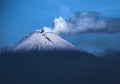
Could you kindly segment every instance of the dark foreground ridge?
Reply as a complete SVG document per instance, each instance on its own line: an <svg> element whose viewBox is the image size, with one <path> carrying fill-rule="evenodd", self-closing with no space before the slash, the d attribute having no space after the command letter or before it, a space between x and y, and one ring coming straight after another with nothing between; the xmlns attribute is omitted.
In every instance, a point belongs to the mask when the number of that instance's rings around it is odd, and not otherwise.
<svg viewBox="0 0 120 84"><path fill-rule="evenodd" d="M111 61L106 60L102 58L99 58L88 53L79 51L57 51L51 52L46 51L44 52L17 52L15 53L11 52L7 52L0 55L0 84L113 84L120 83L120 67L116 63L112 63Z"/></svg>

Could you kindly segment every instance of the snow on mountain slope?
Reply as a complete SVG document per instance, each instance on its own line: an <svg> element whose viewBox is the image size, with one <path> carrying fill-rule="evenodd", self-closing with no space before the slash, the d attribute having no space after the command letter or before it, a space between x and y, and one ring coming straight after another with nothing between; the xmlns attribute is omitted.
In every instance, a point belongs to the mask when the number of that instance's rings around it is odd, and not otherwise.
<svg viewBox="0 0 120 84"><path fill-rule="evenodd" d="M14 46L13 46L12 50L15 51L21 51L25 50L23 51L36 50L40 51L53 50L78 50L75 46L65 40L53 33L51 29L46 27L42 28L44 29L38 30L37 30L33 32L24 38L17 44Z"/></svg>

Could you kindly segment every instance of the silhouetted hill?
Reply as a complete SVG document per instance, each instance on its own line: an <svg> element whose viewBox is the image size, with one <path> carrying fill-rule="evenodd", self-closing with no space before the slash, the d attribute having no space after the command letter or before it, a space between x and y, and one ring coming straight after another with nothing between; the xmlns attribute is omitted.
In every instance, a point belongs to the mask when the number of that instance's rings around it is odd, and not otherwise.
<svg viewBox="0 0 120 84"><path fill-rule="evenodd" d="M88 53L80 51L53 51L55 52L48 51L50 52L44 51L46 52L20 52L12 53L10 52L1 54L0 57L0 84L113 84L120 83L120 67L114 63L111 62L111 61L101 58L99 58Z"/></svg>

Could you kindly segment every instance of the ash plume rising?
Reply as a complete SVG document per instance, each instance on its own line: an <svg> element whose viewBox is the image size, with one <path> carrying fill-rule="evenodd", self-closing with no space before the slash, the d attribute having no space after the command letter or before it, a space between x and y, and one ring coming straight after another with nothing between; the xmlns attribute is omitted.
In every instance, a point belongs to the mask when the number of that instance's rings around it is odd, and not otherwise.
<svg viewBox="0 0 120 84"><path fill-rule="evenodd" d="M66 20L64 20L64 18L60 16L60 17L54 19L53 26L53 31L57 33L73 34L78 33L93 32L100 32L111 33L120 32L120 18L111 18L102 16L100 13L91 11L84 11L82 12L78 12L74 15Z"/></svg>

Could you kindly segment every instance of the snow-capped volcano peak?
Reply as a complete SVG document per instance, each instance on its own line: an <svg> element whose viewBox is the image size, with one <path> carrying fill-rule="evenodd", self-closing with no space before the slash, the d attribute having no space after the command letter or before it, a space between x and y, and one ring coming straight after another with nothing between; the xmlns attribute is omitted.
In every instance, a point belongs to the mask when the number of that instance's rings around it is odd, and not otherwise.
<svg viewBox="0 0 120 84"><path fill-rule="evenodd" d="M12 48L12 50L17 51L21 51L25 50L23 51L36 50L40 51L53 50L77 50L77 48L73 45L60 37L53 33L51 29L47 27L44 27L44 28L40 30L36 30L24 38L17 44Z"/></svg>

